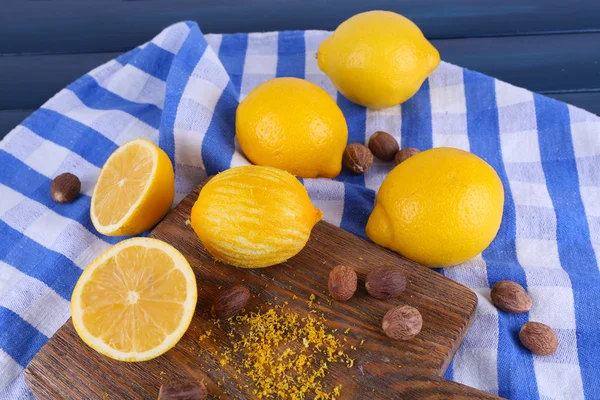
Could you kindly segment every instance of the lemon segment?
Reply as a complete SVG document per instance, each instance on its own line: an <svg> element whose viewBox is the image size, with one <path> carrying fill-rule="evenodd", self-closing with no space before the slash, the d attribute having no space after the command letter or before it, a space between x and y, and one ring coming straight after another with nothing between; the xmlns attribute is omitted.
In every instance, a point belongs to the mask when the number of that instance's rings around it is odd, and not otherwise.
<svg viewBox="0 0 600 400"><path fill-rule="evenodd" d="M504 192L502 183L495 170L483 160L471 153L454 148L436 148L416 154L394 168L384 180L377 195L375 207L366 225L366 234L371 240L408 258L430 267L445 267L460 264L476 256L489 246L499 230L503 214Z"/></svg>
<svg viewBox="0 0 600 400"><path fill-rule="evenodd" d="M71 301L72 320L77 333L86 344L103 355L122 361L143 361L157 357L173 347L187 330L193 316L197 299L197 290L195 276L184 255L168 244L152 238L133 238L119 243L106 251L91 263L82 274L75 287Z"/></svg>
<svg viewBox="0 0 600 400"><path fill-rule="evenodd" d="M417 92L425 80L437 67L440 61L440 54L423 35L421 31L412 21L397 13L386 11L370 11L355 15L342 23L331 36L322 42L317 54L318 64L320 68L331 80L334 85L345 97L358 104L375 109L391 107L406 101Z"/></svg>
<svg viewBox="0 0 600 400"><path fill-rule="evenodd" d="M166 153L151 142L145 139L135 139L120 146L107 160L102 168L92 195L90 213L93 226L102 234L111 236L134 235L141 233L155 225L169 210L174 198L174 174L171 162Z"/></svg>
<svg viewBox="0 0 600 400"><path fill-rule="evenodd" d="M313 83L297 78L285 77L270 80L254 88L240 104L236 113L236 135L243 153L253 164L283 169L298 177L305 178L325 177L332 178L338 176L341 170L343 152L347 143L348 131L344 115L333 99L322 89Z"/></svg>
<svg viewBox="0 0 600 400"><path fill-rule="evenodd" d="M218 260L236 266L246 268L259 268L271 266L285 261L294 256L306 245L313 227L322 217L322 212L313 206L303 185L293 176L285 171L270 167L254 166L244 166L230 169L212 178L202 189L191 213L191 225L210 254Z"/></svg>

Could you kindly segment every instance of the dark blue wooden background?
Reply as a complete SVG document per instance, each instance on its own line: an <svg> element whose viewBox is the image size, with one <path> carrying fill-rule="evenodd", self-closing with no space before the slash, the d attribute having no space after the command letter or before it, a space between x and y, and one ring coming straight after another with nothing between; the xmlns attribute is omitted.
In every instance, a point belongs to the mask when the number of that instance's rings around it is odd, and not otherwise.
<svg viewBox="0 0 600 400"><path fill-rule="evenodd" d="M600 0L308 0L302 1L280 0L150 0L128 1L105 0L49 1L24 1L2 0L0 4L0 138L60 89L94 67L148 40L166 26L181 20L196 20L205 33L250 32L256 31L320 29L333 30L341 22L352 15L366 10L383 9L399 12L416 22L440 51L443 60L467 67L600 114Z"/></svg>

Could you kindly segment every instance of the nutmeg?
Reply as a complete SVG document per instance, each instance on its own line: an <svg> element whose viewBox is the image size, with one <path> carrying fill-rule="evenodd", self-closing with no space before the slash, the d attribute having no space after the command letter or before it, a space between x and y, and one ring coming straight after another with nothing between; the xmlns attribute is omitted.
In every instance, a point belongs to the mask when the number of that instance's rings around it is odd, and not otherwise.
<svg viewBox="0 0 600 400"><path fill-rule="evenodd" d="M523 287L519 284L515 282L507 280L503 280L496 283L493 287L490 294L492 302L496 307L506 312L515 314L529 311L532 306L532 301L531 299Z"/></svg>
<svg viewBox="0 0 600 400"><path fill-rule="evenodd" d="M234 316L244 308L250 299L251 293L248 287L241 284L235 284L219 292L212 302L211 311L212 315L220 319L228 319Z"/></svg>
<svg viewBox="0 0 600 400"><path fill-rule="evenodd" d="M349 300L355 292L357 288L357 274L352 268L342 265L338 265L331 270L329 274L328 285L328 289L331 296L335 299L341 301Z"/></svg>
<svg viewBox="0 0 600 400"><path fill-rule="evenodd" d="M382 266L373 268L366 276L366 289L371 296L380 299L387 299L399 296L406 288L407 283L406 278L402 271L398 267L392 266Z"/></svg>
<svg viewBox="0 0 600 400"><path fill-rule="evenodd" d="M558 349L558 339L556 333L548 326L544 324L536 322L527 322L521 329L519 333L519 339L524 346L534 353L540 355L551 355Z"/></svg>
<svg viewBox="0 0 600 400"><path fill-rule="evenodd" d="M420 152L418 149L414 148L403 148L396 153L394 159L396 165L397 165L409 158Z"/></svg>
<svg viewBox="0 0 600 400"><path fill-rule="evenodd" d="M398 143L394 137L388 133L381 131L376 131L370 138L368 144L368 148L370 149L374 156L384 161L393 161L395 154L399 151L399 147Z"/></svg>
<svg viewBox="0 0 600 400"><path fill-rule="evenodd" d="M158 400L203 400L207 398L207 390L203 383L192 381L177 381L166 383L161 385L158 397Z"/></svg>
<svg viewBox="0 0 600 400"><path fill-rule="evenodd" d="M342 162L345 167L356 174L361 174L366 172L371 166L374 160L371 150L362 144L358 143L352 143L347 146L343 154Z"/></svg>
<svg viewBox="0 0 600 400"><path fill-rule="evenodd" d="M62 173L53 179L50 185L51 196L54 201L60 203L69 203L75 200L81 189L81 183L78 177L71 173Z"/></svg>
<svg viewBox="0 0 600 400"><path fill-rule="evenodd" d="M423 323L422 317L420 313L416 308L406 305L402 305L389 310L384 317L382 323L382 329L388 337L399 340L409 340L416 336L421 331Z"/></svg>

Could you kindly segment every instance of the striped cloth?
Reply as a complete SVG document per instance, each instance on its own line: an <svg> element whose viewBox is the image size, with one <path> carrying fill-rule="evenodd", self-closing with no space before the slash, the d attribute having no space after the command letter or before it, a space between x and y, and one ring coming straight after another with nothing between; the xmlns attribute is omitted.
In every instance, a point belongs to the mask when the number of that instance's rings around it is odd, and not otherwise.
<svg viewBox="0 0 600 400"><path fill-rule="evenodd" d="M366 143L371 134L379 129L392 133L404 147L426 148L444 146L462 148L481 156L496 169L504 184L506 195L503 224L494 243L474 260L440 272L474 289L480 300L475 321L445 377L488 392L515 399L600 399L600 270L600 118L582 110L443 62L411 100L397 107L374 112L354 104L339 95L318 67L314 56L319 44L330 33L317 31L203 35L194 22L174 24L147 43L99 67L62 90L16 128L0 144L0 386L0 399L28 399L32 396L25 383L22 369L69 316L69 296L83 268L100 252L121 239L99 236L89 220L90 194L104 160L122 143L141 136L160 144L176 165L176 203L206 175L247 163L235 141L235 112L238 101L257 85L276 76L302 77L322 87L336 100L348 120L350 142ZM325 220L361 236L380 184L392 166L388 163L376 163L366 175L352 176L345 172L335 179L307 179L303 181L315 204L325 212ZM529 290L535 307L528 313L508 316L490 305L490 286L503 278L517 281ZM517 332L526 321L542 321L555 329L561 344L553 356L534 356L518 343ZM69 170L82 179L82 195L75 203L65 205L53 203L48 192L52 177Z"/></svg>

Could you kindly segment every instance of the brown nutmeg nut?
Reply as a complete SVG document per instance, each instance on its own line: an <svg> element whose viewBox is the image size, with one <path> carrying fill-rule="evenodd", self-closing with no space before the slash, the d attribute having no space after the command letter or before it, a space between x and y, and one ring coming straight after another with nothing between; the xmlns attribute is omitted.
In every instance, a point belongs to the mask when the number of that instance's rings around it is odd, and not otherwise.
<svg viewBox="0 0 600 400"><path fill-rule="evenodd" d="M50 188L51 196L54 201L60 203L69 203L75 200L81 189L81 183L78 177L71 173L62 173L54 178L51 183Z"/></svg>
<svg viewBox="0 0 600 400"><path fill-rule="evenodd" d="M374 156L384 161L392 161L395 155L399 150L399 146L397 140L393 136L388 133L381 131L376 131L370 138L368 144L368 148L370 149Z"/></svg>
<svg viewBox="0 0 600 400"><path fill-rule="evenodd" d="M204 384L194 381L177 381L166 383L161 385L158 397L158 400L203 400L207 398L207 390Z"/></svg>
<svg viewBox="0 0 600 400"><path fill-rule="evenodd" d="M522 344L532 352L539 355L551 355L558 349L558 339L556 334L552 328L544 324L536 322L527 322L521 329L519 333L519 338Z"/></svg>
<svg viewBox="0 0 600 400"><path fill-rule="evenodd" d="M235 284L219 292L213 300L211 308L211 314L220 319L228 319L234 316L245 307L249 300L251 295L250 289L242 284Z"/></svg>
<svg viewBox="0 0 600 400"><path fill-rule="evenodd" d="M331 296L333 298L340 301L345 301L351 299L357 288L357 274L352 268L342 265L338 265L331 270L329 274L328 285L328 289Z"/></svg>
<svg viewBox="0 0 600 400"><path fill-rule="evenodd" d="M407 281L405 275L399 268L392 266L383 266L379 267L375 267L366 275L365 284L366 289L371 296L380 299L390 299L398 296L406 289Z"/></svg>
<svg viewBox="0 0 600 400"><path fill-rule="evenodd" d="M406 148L399 150L395 155L394 160L396 165L397 165L409 158L420 152L418 149L414 148Z"/></svg>
<svg viewBox="0 0 600 400"><path fill-rule="evenodd" d="M399 340L409 340L416 336L421 331L423 322L421 314L416 308L406 305L402 305L389 310L384 317L382 323L382 329L388 337Z"/></svg>
<svg viewBox="0 0 600 400"><path fill-rule="evenodd" d="M496 283L493 287L490 294L492 302L496 307L506 312L515 314L529 311L532 306L532 301L530 297L522 286L514 281L504 280Z"/></svg>
<svg viewBox="0 0 600 400"><path fill-rule="evenodd" d="M345 167L356 174L361 174L366 172L371 166L374 160L371 150L362 144L358 143L352 143L347 146L343 154L342 162Z"/></svg>

